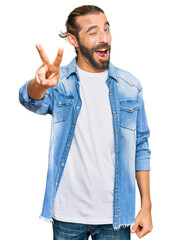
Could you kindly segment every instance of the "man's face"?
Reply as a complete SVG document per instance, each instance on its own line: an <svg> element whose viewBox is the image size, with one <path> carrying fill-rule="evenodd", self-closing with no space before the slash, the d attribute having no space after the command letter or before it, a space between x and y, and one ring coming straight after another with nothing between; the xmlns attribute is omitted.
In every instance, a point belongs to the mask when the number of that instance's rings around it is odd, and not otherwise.
<svg viewBox="0 0 171 240"><path fill-rule="evenodd" d="M77 22L81 28L81 31L79 32L79 36L77 40L79 45L78 50L78 59L80 59L90 65L94 68L103 70L107 69L109 62L110 58L111 42L111 37L108 20L107 20L106 16L102 13L97 13L99 14L91 14L83 16L79 16L77 19Z"/></svg>

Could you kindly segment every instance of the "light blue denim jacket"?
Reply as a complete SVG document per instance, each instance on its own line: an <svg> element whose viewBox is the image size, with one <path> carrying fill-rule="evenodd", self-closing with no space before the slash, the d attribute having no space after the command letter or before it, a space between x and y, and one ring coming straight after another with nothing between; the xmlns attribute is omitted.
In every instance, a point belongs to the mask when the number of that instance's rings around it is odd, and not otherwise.
<svg viewBox="0 0 171 240"><path fill-rule="evenodd" d="M148 140L150 133L147 122L142 92L142 88L140 83L133 75L126 71L115 67L110 61L108 68L108 77L106 81L109 91L109 97L113 122L113 131L115 142L115 146L113 146L115 150L115 176L113 181L114 185L113 196L113 228L118 229L122 226L130 225L135 223L135 199L136 187L135 183L136 177L135 175L136 171L150 171L150 152ZM20 103L29 110L39 114L44 115L48 113L52 115L51 133L49 149L49 159L45 193L41 217L53 223L52 215L54 200L65 166L70 149L78 116L81 109L82 103L80 96L79 85L79 77L76 66L77 56L68 65L60 67L60 75L58 84L54 87L47 90L44 96L41 100L34 100L28 97L27 87L28 81L20 88L19 95ZM98 92L98 84L97 89Z"/></svg>

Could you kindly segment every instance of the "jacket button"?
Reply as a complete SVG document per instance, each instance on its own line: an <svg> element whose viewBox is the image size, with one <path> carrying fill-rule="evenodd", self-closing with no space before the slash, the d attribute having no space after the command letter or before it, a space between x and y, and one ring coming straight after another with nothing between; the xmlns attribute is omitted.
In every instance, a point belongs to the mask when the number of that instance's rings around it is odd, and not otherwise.
<svg viewBox="0 0 171 240"><path fill-rule="evenodd" d="M67 147L69 147L69 144L67 144Z"/></svg>
<svg viewBox="0 0 171 240"><path fill-rule="evenodd" d="M118 154L118 151L116 151L116 154Z"/></svg>
<svg viewBox="0 0 171 240"><path fill-rule="evenodd" d="M117 129L116 131L116 135L118 133Z"/></svg>
<svg viewBox="0 0 171 240"><path fill-rule="evenodd" d="M74 125L71 126L74 127Z"/></svg>
<svg viewBox="0 0 171 240"><path fill-rule="evenodd" d="M57 185L58 185L57 181L56 184Z"/></svg>
<svg viewBox="0 0 171 240"><path fill-rule="evenodd" d="M131 106L129 109L130 110L132 110Z"/></svg>
<svg viewBox="0 0 171 240"><path fill-rule="evenodd" d="M64 166L64 163L60 164L63 166Z"/></svg>
<svg viewBox="0 0 171 240"><path fill-rule="evenodd" d="M116 111L112 112L115 114L116 114Z"/></svg>
<svg viewBox="0 0 171 240"><path fill-rule="evenodd" d="M118 171L115 172L118 173Z"/></svg>
<svg viewBox="0 0 171 240"><path fill-rule="evenodd" d="M118 192L117 188L115 191L116 192Z"/></svg>
<svg viewBox="0 0 171 240"><path fill-rule="evenodd" d="M112 93L109 94L112 95Z"/></svg>
<svg viewBox="0 0 171 240"><path fill-rule="evenodd" d="M77 106L77 109L79 109L79 106Z"/></svg>
<svg viewBox="0 0 171 240"><path fill-rule="evenodd" d="M57 102L60 104L61 104L61 101Z"/></svg>

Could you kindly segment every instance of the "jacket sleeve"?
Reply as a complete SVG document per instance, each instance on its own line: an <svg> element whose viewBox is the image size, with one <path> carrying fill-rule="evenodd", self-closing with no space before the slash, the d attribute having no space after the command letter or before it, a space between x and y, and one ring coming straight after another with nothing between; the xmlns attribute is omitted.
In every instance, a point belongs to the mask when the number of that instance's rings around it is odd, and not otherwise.
<svg viewBox="0 0 171 240"><path fill-rule="evenodd" d="M147 121L144 103L142 87L141 88L138 95L138 100L140 107L138 110L137 121L136 143L136 147L135 166L135 170L138 171L149 171L151 170L150 165L150 159L151 151L149 148L149 144L148 139L150 136L150 132Z"/></svg>
<svg viewBox="0 0 171 240"><path fill-rule="evenodd" d="M19 100L22 105L27 109L35 113L42 115L44 115L48 113L50 114L52 113L53 103L53 88L49 88L45 93L44 97L42 99L38 100L31 99L28 94L27 86L28 84L31 80L28 80L19 90Z"/></svg>

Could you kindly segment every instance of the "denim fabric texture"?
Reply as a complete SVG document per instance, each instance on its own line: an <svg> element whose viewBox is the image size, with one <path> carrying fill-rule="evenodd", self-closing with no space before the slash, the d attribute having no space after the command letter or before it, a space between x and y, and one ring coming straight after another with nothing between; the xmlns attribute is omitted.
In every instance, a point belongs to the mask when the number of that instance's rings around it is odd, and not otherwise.
<svg viewBox="0 0 171 240"><path fill-rule="evenodd" d="M80 240L86 240L90 239L90 234L92 239L93 240L97 240L95 239L102 240L130 240L130 234L131 236L130 230L130 226L124 227L122 227L118 230L114 230L112 224L94 225L90 225L84 224L74 223L59 221L54 219L53 224L53 240L65 240L69 239Z"/></svg>
<svg viewBox="0 0 171 240"><path fill-rule="evenodd" d="M113 122L113 131L115 142L115 170L115 176L113 180L113 228L118 229L122 226L128 226L135 223L135 198L136 194L135 175L136 171L150 171L150 152L148 140L150 133L147 121L143 97L141 82L129 72L116 67L110 62L108 68L108 75L106 82L109 89L109 97ZM51 133L49 148L49 159L45 193L41 217L53 223L52 214L54 201L65 166L72 142L74 131L82 104L79 88L80 82L76 66L77 58L76 56L68 65L60 67L60 75L58 84L54 87L48 89L41 100L34 100L29 98L27 88L28 81L19 89L19 99L21 104L29 110L41 115L52 114Z"/></svg>

